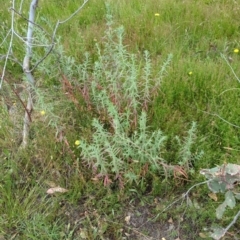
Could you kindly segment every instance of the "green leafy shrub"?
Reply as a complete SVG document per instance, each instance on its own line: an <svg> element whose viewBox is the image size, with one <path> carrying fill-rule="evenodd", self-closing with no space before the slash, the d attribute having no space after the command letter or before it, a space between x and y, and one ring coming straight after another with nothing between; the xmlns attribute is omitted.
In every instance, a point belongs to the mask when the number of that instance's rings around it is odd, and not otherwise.
<svg viewBox="0 0 240 240"><path fill-rule="evenodd" d="M196 140L197 125L196 122L192 122L191 128L188 130L187 135L182 141L177 135L176 138L179 148L177 155L178 160L178 164L183 167L186 171L190 173L195 173L194 168L193 166L194 162L202 157L204 153L203 151L197 152L194 154L192 153L192 149L194 144Z"/></svg>
<svg viewBox="0 0 240 240"><path fill-rule="evenodd" d="M123 174L127 181L138 181L139 177L134 169L140 170L145 164L149 164L153 169L160 169L164 164L161 154L166 136L164 136L160 130L150 133L147 128L147 110L152 98L151 96L158 91L163 74L171 59L171 54L168 58L166 62L161 68L159 76L155 79L151 79L151 63L148 52L145 52L145 64L143 68L135 56L128 53L123 45L123 26L114 30L109 26L106 36L106 40L102 51L97 43L98 59L94 64L93 71L85 80L84 84L90 92L91 102L99 117L92 120L93 131L91 142L81 139L81 157L90 165L99 170L100 174L106 177L110 174L115 174L115 176L119 176ZM82 67L82 72L85 73L87 64L85 63ZM116 37L117 41L112 40ZM82 78L86 77L86 73Z"/></svg>
<svg viewBox="0 0 240 240"><path fill-rule="evenodd" d="M123 43L124 31L123 27L113 29L111 16L108 15L107 29L105 34L104 41L100 44L96 43L96 49L98 54L98 58L92 65L88 54L85 54L85 61L77 67L79 82L73 81L81 93L89 110L94 113L95 117L92 122L92 132L89 139L84 138L80 139L81 159L92 167L97 177L104 177L105 186L111 183L113 179L118 179L122 184L127 182L132 183L138 183L150 171L168 176L169 171L177 171L182 175L187 176L185 171L189 171L190 167L189 163L191 154L190 150L194 140L193 138L196 128L196 124L194 123L187 137L180 146L180 150L183 161L182 166L175 166L167 164L163 157L165 149L165 141L167 137L163 134L161 130L149 131L147 121L147 112L152 101L158 92L163 78L167 68L171 61L172 55L170 54L167 59L160 68L157 74L153 74L150 54L145 50L143 60L139 59L136 55L129 53Z"/></svg>

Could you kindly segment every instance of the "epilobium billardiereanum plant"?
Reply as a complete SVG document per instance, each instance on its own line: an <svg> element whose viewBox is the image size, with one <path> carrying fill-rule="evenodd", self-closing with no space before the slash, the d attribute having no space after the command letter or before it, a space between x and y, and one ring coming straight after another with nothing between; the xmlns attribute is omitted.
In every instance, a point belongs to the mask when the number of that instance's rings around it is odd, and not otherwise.
<svg viewBox="0 0 240 240"><path fill-rule="evenodd" d="M136 55L129 53L123 44L124 28L120 27L115 29L112 28L112 20L110 15L108 15L107 31L102 45L96 44L97 56L97 60L91 67L89 55L85 54L85 61L78 67L79 79L79 85L82 90L82 94L87 104L98 116L92 120L93 133L90 140L80 139L81 159L94 169L98 176L104 177L104 183L107 184L114 178L123 179L127 182L134 182L138 183L141 178L143 170L146 171L150 168L155 171L163 172L166 177L169 170L176 171L175 167L166 163L163 158L164 144L167 137L159 130L153 131L149 131L147 125L147 112L149 105L157 94L163 77L167 68L171 61L172 55L170 54L167 59L160 68L156 77L152 72L152 65L149 52L145 51L143 61L139 60ZM189 133L188 139L184 141L186 147L181 149L183 156L188 157L192 142L192 138L193 134ZM184 166L188 166L187 159L183 158ZM195 131L195 124L190 130ZM190 149L185 149L188 145ZM182 175L184 175L184 170L182 170Z"/></svg>
<svg viewBox="0 0 240 240"><path fill-rule="evenodd" d="M190 129L188 130L187 135L182 141L177 135L176 138L179 146L178 157L178 164L184 168L187 172L194 173L194 169L193 167L194 161L198 160L199 159L204 155L203 151L197 152L194 155L192 152L192 148L195 142L196 138L197 125L196 122L192 122L192 125Z"/></svg>

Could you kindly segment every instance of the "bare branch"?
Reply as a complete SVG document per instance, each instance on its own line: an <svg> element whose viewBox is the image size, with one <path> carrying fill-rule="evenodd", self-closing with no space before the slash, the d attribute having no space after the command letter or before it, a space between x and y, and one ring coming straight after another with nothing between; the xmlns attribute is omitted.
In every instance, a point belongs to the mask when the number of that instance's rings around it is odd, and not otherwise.
<svg viewBox="0 0 240 240"><path fill-rule="evenodd" d="M55 26L51 39L52 39L51 47L50 48L41 60L38 61L30 71L30 72L34 71L34 69L38 67L38 65L42 63L48 56L52 51L55 45L55 41L56 35L57 30L60 25L65 23L75 16L86 4L89 0L84 0L84 2L71 16L66 19L61 21L59 19Z"/></svg>
<svg viewBox="0 0 240 240"><path fill-rule="evenodd" d="M58 26L60 24L64 24L65 23L75 16L79 11L80 13L80 11L85 5L89 0L84 0L84 3L71 15L66 19L61 21L58 21Z"/></svg>
<svg viewBox="0 0 240 240"><path fill-rule="evenodd" d="M206 111L200 110L201 112L206 113L210 115L215 116L222 120L224 122L228 124L233 127L238 128L240 128L240 126L234 124L221 117L221 116L215 113L211 113Z"/></svg>
<svg viewBox="0 0 240 240"><path fill-rule="evenodd" d="M25 17L22 15L24 14L22 14L15 9L14 8L10 8L10 10L14 11L17 15L18 13L18 15L29 23L29 22L40 29L44 32L48 34L50 37L50 35L43 27L38 24L34 22L33 22Z"/></svg>
<svg viewBox="0 0 240 240"><path fill-rule="evenodd" d="M35 14L36 9L38 2L38 0L32 0L31 5L30 3L29 17L26 46L26 54L23 61L23 71L24 71L27 78L28 84L27 83L28 96L28 100L27 105L25 109L24 123L23 127L22 140L22 148L26 147L28 139L30 125L31 119L31 113L33 109L33 88L35 84L35 80L31 72L30 70L29 72L30 66L30 60L32 52L32 40L34 24Z"/></svg>
<svg viewBox="0 0 240 240"><path fill-rule="evenodd" d="M30 120L31 121L32 121L30 113L29 113L25 104L19 95L19 94L12 86L9 82L5 80L7 82L11 89L14 93L20 102L24 109L27 113Z"/></svg>
<svg viewBox="0 0 240 240"><path fill-rule="evenodd" d="M11 30L9 30L5 37L0 45L0 48L2 46L11 32Z"/></svg>
<svg viewBox="0 0 240 240"><path fill-rule="evenodd" d="M240 211L238 211L238 212L235 216L231 223L224 229L224 234L221 236L224 236L228 231L236 222L238 218L240 215Z"/></svg>
<svg viewBox="0 0 240 240"><path fill-rule="evenodd" d="M20 6L19 9L20 14L22 12L22 8L24 0L21 0Z"/></svg>
<svg viewBox="0 0 240 240"><path fill-rule="evenodd" d="M1 90L2 86L5 75L6 68L8 60L9 55L11 54L13 41L14 33L13 35L14 21L14 13L12 10L11 19L11 31L10 29L11 35L10 40L7 53L6 56L3 69L0 81L0 88ZM13 0L12 2L12 6L14 9L15 4L15 0Z"/></svg>
<svg viewBox="0 0 240 240"><path fill-rule="evenodd" d="M237 80L240 84L240 80L236 74L234 70L227 59L224 54L221 54L221 56L225 61L231 70L234 76Z"/></svg>
<svg viewBox="0 0 240 240"><path fill-rule="evenodd" d="M177 199L170 204L166 207L159 213L153 218L148 220L139 227L141 227L147 223L151 221L155 221L160 215L168 209L172 207L174 205L180 201L185 199L187 197L188 199L188 196L191 190L196 187L200 185L201 185L205 184L209 182L209 180L202 182L196 184L189 188L187 192L183 194L182 195L182 196Z"/></svg>
<svg viewBox="0 0 240 240"><path fill-rule="evenodd" d="M23 63L23 69L25 73L29 72L30 56L31 58L32 50L32 40L34 24L33 25L35 15L35 11L38 3L38 0L32 0L31 4L30 5L29 16L28 29L27 33L26 50L26 54ZM34 84L34 81L30 83L33 84ZM29 80L33 80L31 77Z"/></svg>

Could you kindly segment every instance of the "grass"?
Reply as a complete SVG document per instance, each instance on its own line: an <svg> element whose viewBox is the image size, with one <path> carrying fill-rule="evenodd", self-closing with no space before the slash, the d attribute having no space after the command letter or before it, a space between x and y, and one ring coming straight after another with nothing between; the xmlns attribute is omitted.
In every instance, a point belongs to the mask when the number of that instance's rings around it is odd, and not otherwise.
<svg viewBox="0 0 240 240"><path fill-rule="evenodd" d="M194 189L189 197L193 203L193 207L178 204L164 212L152 224L147 224L147 219L153 219L168 205L194 184L203 180L199 173L199 169L212 167L227 162L239 164L239 128L232 125L240 126L239 117L239 83L222 57L221 52L229 60L237 76L240 76L239 63L239 53L234 53L234 48L240 48L239 35L239 7L237 3L229 0L215 1L211 0L178 2L171 0L158 1L152 0L113 1L91 0L77 16L58 29L58 34L62 48L61 57L74 57L76 65L84 64L84 55L87 50L91 58L90 64L99 59L95 44L102 48L106 29L106 11L105 3L108 1L113 18L113 29L123 25L125 30L123 41L127 51L136 55L139 62L139 66L143 65L145 49L149 51L152 64L152 75L155 76L169 54L173 53L173 58L161 83L161 88L149 106L147 122L149 131L156 131L160 128L167 137L164 155L166 162L173 165L179 164L179 147L175 135L184 140L193 121L197 123L197 131L192 150L195 155L203 150L204 154L200 161L191 161L191 166L195 171L187 181L172 177L165 179L154 171L149 171L135 184L126 184L124 190L119 190L119 186L116 182L105 188L101 178L96 178L89 167L81 160L81 150L74 145L75 141L82 138L90 139L93 132L91 125L92 119L100 116L94 111L88 110L81 95L76 90L74 94L78 101L77 105L62 92L60 71L53 57L48 59L35 73L40 99L35 111L30 135L31 139L28 148L22 151L18 150L18 137L3 100L18 101L9 89L1 93L0 120L0 238L9 239L138 239L144 234L155 238L164 237L168 239L201 239L199 233L204 233L204 228L214 224L227 225L235 213L234 209L229 211L221 221L215 219L215 209L221 202L221 195L216 203L208 197L209 191L206 186ZM40 0L36 21L47 30L51 32L58 19L65 19L80 5L78 0L46 3ZM6 79L10 84L22 82L22 69L15 63L8 63ZM6 1L0 0L2 7L0 11L3 20L1 40L5 35L10 25L9 5ZM77 86L79 80L74 68L68 64L60 70L67 75L69 81ZM52 186L60 186L70 190L66 193L48 196L45 191ZM16 56L22 61L24 49L17 40L14 45ZM21 32L25 31L26 23L20 18L16 18L16 29ZM170 218L174 221L174 236L166 236ZM238 222L227 237L239 237ZM0 48L0 54L5 54L7 50L7 41ZM23 13L27 16L28 6L24 5ZM129 225L125 220L127 216L131 216ZM43 117L39 112L43 110L47 113ZM39 56L44 51L35 49ZM157 235L156 229L161 229L162 233Z"/></svg>

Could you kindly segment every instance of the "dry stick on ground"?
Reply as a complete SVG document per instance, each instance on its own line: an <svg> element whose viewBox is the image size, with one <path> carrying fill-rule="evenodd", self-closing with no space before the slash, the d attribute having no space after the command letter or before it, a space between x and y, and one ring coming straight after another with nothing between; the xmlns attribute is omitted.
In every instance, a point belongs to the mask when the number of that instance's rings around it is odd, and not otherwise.
<svg viewBox="0 0 240 240"><path fill-rule="evenodd" d="M205 184L209 182L209 180L202 182L196 184L191 187L183 194L182 195L182 196L178 198L170 204L167 206L159 213L153 218L150 219L143 223L139 228L143 226L147 223L151 221L156 221L157 218L164 212L180 201L182 200L182 203L185 198L189 199L187 198L190 196L188 196L191 190L196 187L200 185L201 185Z"/></svg>
<svg viewBox="0 0 240 240"><path fill-rule="evenodd" d="M224 229L222 235L217 239L219 240L224 236L225 236L229 229L235 224L237 220L240 215L240 211L238 211L238 212L235 216L234 218L228 226Z"/></svg>

